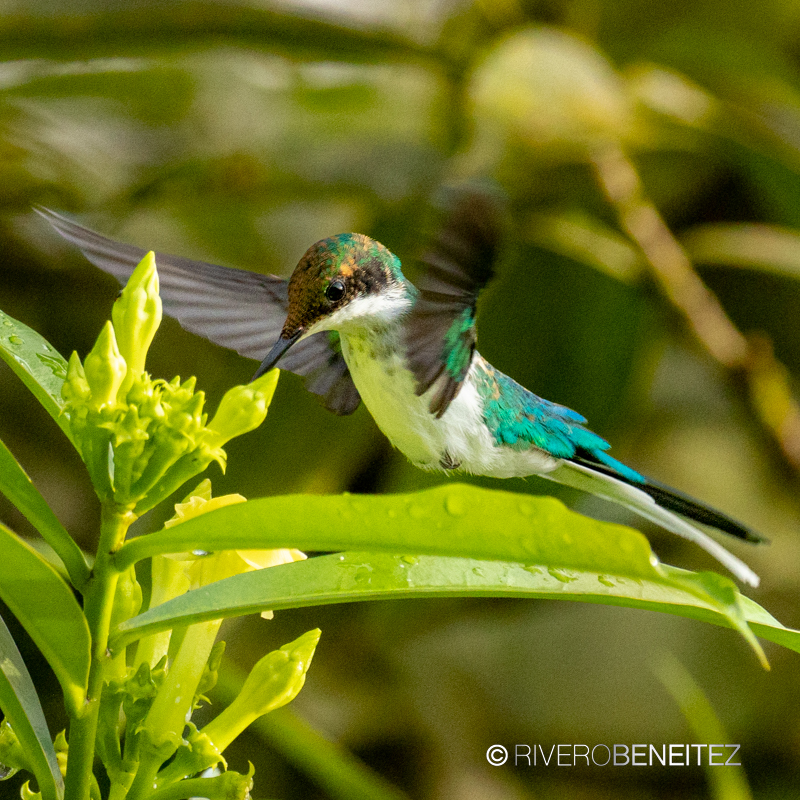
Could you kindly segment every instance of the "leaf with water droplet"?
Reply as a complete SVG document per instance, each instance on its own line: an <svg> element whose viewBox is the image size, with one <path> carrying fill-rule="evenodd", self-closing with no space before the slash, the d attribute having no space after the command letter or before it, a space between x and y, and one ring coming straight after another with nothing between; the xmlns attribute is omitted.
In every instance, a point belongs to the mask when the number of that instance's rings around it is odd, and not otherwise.
<svg viewBox="0 0 800 800"><path fill-rule="evenodd" d="M467 513L467 509L462 496L455 494L449 494L445 500L445 508L448 514L452 516L459 517Z"/></svg>
<svg viewBox="0 0 800 800"><path fill-rule="evenodd" d="M0 336L0 356L30 390L67 436L72 441L68 420L63 416L64 402L61 396L61 389L66 373L67 363L40 334L0 311L0 319L5 328L14 328L14 333L7 338ZM46 353L45 361L40 357Z"/></svg>
<svg viewBox="0 0 800 800"><path fill-rule="evenodd" d="M517 506L519 513L527 517L532 517L535 513L535 505L531 501L527 500L521 500Z"/></svg>
<svg viewBox="0 0 800 800"><path fill-rule="evenodd" d="M55 376L63 381L67 376L67 371L64 366L64 361L58 354L52 355L45 353L37 353L36 357L52 371Z"/></svg>
<svg viewBox="0 0 800 800"><path fill-rule="evenodd" d="M550 576L563 583L570 583L578 579L577 577L566 573L562 570L551 567L547 569Z"/></svg>
<svg viewBox="0 0 800 800"><path fill-rule="evenodd" d="M158 532L126 542L115 557L116 566L122 570L142 559L159 553L184 552L196 546L207 550L292 547L308 550L371 550L371 561L399 553L527 563L558 571L557 585L561 595L601 602L614 595L617 606L650 607L639 602L647 586L658 587L669 596L674 589L680 599L674 603L662 600L657 609L708 619L741 630L733 604L721 602L701 581L674 577L667 567L655 561L646 538L634 530L584 517L568 510L554 497L526 497L533 512L529 517L519 513L520 495L466 485L450 484L418 493L359 497L358 524L352 524L337 513L346 508L352 514L349 497L290 495L266 498L220 509L203 517L202 524L192 519L166 532ZM372 574L370 584L364 588L342 582L342 568L337 568L338 592L313 599L297 586L293 598L303 593L305 601L287 601L289 605L344 601L354 593L376 596L384 591L404 591L421 587L421 563L410 568ZM484 585L484 594L507 588L508 581L496 579L495 588L486 588L482 578L460 571L458 580L448 584L454 593L474 591L474 580ZM453 495L470 513L458 517L448 513L445 500ZM552 574L537 576L519 566L519 574L532 581L544 576L549 594L554 591ZM615 581L615 587L607 587L598 580L599 573ZM683 602L688 593L686 580L691 581L693 601ZM280 604L271 600L265 607L279 609ZM387 514L391 508L400 512L393 518ZM702 611L686 610L691 604ZM572 542L564 542L567 532ZM729 580L730 591L737 591Z"/></svg>
<svg viewBox="0 0 800 800"><path fill-rule="evenodd" d="M112 634L113 651L142 636L186 624L259 611L263 608L279 609L380 598L480 596L565 599L593 603L605 603L664 612L735 628L745 620L759 635L800 652L800 632L785 628L755 603L739 596L740 619L734 624L726 607L737 595L729 581L714 587L714 592L701 598L703 579L690 573L665 567L667 574L637 583L612 580L608 573L540 567L497 561L483 561L450 557L420 556L415 564L409 564L406 557L375 553L356 552L315 558L236 576L198 589L154 608L120 625ZM371 579L353 580L360 570ZM719 589L720 599L712 597ZM342 572L349 577L342 582Z"/></svg>
<svg viewBox="0 0 800 800"><path fill-rule="evenodd" d="M365 565L358 567L354 575L354 579L355 583L362 586L370 584L372 579L372 569Z"/></svg>

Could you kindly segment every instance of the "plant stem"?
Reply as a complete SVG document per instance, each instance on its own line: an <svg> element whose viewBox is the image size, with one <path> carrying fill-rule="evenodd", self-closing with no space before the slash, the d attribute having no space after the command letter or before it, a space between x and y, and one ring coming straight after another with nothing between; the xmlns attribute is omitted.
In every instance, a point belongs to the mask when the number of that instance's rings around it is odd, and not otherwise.
<svg viewBox="0 0 800 800"><path fill-rule="evenodd" d="M136 777L127 796L128 800L144 800L158 783L157 777L159 769L169 757L173 755L182 741L182 734L191 711L194 698L222 620L213 620L192 625L188 628L178 651L170 666L167 676L140 729L140 762Z"/></svg>
<svg viewBox="0 0 800 800"><path fill-rule="evenodd" d="M100 708L100 701L106 667L110 662L107 647L113 602L119 574L113 564L113 555L119 548L124 540L128 528L135 518L129 508L105 502L102 508L101 529L95 564L85 590L85 612L91 635L92 645L92 659L90 667L86 703L82 714L70 721L69 750L64 800L88 800L91 796L97 727Z"/></svg>
<svg viewBox="0 0 800 800"><path fill-rule="evenodd" d="M756 420L777 443L783 463L796 472L800 471L800 404L794 396L788 372L774 355L771 341L763 335L745 337L730 319L718 299L706 286L694 268L685 250L676 239L651 200L647 197L635 166L621 147L611 144L593 154L592 162L599 184L617 213L622 228L638 246L650 267L652 275L666 298L683 316L689 328L707 353L719 363L744 391Z"/></svg>

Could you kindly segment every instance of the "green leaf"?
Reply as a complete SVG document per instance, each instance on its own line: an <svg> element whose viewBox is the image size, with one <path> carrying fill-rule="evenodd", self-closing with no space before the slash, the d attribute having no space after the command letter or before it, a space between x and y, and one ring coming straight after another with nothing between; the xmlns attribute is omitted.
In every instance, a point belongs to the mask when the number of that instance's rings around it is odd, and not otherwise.
<svg viewBox="0 0 800 800"><path fill-rule="evenodd" d="M595 218L578 211L563 211L550 214L535 214L530 218L526 231L526 239L534 244L595 268L616 279L626 283L632 283L640 279L644 272L643 258L637 248L619 232Z"/></svg>
<svg viewBox="0 0 800 800"><path fill-rule="evenodd" d="M715 769L714 766L721 766L731 753L719 746L731 740L707 697L688 671L673 655L665 654L656 665L654 671L679 706L691 729L696 742L716 743L717 749L713 765L710 758L703 764L713 800L752 800L745 773L737 756L726 769Z"/></svg>
<svg viewBox="0 0 800 800"><path fill-rule="evenodd" d="M0 597L14 614L39 648L53 670L63 690L68 710L75 716L79 713L85 697L90 661L90 634L84 615L68 585L46 561L4 525L0 524Z"/></svg>
<svg viewBox="0 0 800 800"><path fill-rule="evenodd" d="M195 550L251 549L293 547L305 550L368 550L387 553L444 555L543 564L561 568L597 570L631 578L651 579L663 576L646 538L638 531L619 525L597 521L571 511L553 497L534 497L462 484L448 484L421 492L380 496L350 495L323 496L291 495L259 499L224 507L175 526L125 543L116 556L116 566L122 571L141 559L158 554L188 552Z"/></svg>
<svg viewBox="0 0 800 800"><path fill-rule="evenodd" d="M731 581L711 573L695 574L667 566L649 579L633 579L595 570L572 570L549 566L455 558L403 556L351 552L324 556L238 575L189 592L122 623L112 635L111 647L114 652L141 637L180 625L262 611L369 600L432 597L504 597L562 599L659 611L741 630L740 620L731 612L728 599L722 601L703 590L708 582L724 584L737 598L741 615L762 636L800 653L800 632L785 628L755 603L739 596Z"/></svg>
<svg viewBox="0 0 800 800"><path fill-rule="evenodd" d="M66 376L67 363L59 353L37 332L0 311L0 355L34 395L57 423L68 438L72 441L68 421L63 414L64 402L61 396L61 388Z"/></svg>
<svg viewBox="0 0 800 800"><path fill-rule="evenodd" d="M44 16L4 13L0 19L0 40L3 44L5 58L53 58L76 59L80 62L105 55L122 56L160 53L212 45L223 39L230 44L272 53L276 51L296 59L377 63L387 60L428 61L445 56L390 31L339 24L285 10L233 4L224 12L202 13L191 13L192 3L178 3L162 7L156 5L144 16L134 8L109 8L106 13L77 15L74 10L67 15Z"/></svg>
<svg viewBox="0 0 800 800"><path fill-rule="evenodd" d="M319 733L289 708L281 708L258 719L252 726L269 745L271 749L281 753L284 758L324 790L332 800L407 800L407 795L342 747Z"/></svg>
<svg viewBox="0 0 800 800"><path fill-rule="evenodd" d="M757 269L795 279L800 278L800 234L795 230L774 225L733 223L717 223L694 227L682 237L682 242L692 260L697 263Z"/></svg>
<svg viewBox="0 0 800 800"><path fill-rule="evenodd" d="M0 618L0 705L26 755L30 760L43 800L58 800L63 797L64 785L43 711L34 685L17 647L4 621Z"/></svg>
<svg viewBox="0 0 800 800"><path fill-rule="evenodd" d="M115 558L120 571L147 557L164 553L293 547L308 550L367 550L377 553L450 556L528 563L564 584L572 584L573 573L595 575L599 584L605 575L613 586L617 581L644 581L693 597L704 608L713 610L747 639L766 668L766 658L746 622L737 587L728 579L712 573L690 574L660 566L645 537L630 528L594 520L571 511L555 498L526 496L453 483L419 493L378 496L318 496L296 495L263 499L227 506L125 544ZM217 596L209 606L192 606L204 596L199 590L191 594L187 616L197 607L199 619L219 619L218 609L229 606ZM256 606L244 609L236 598L228 598L232 615L278 606L267 593ZM462 572L462 580L450 576L445 583L452 594L471 594L469 576ZM299 604L347 601L338 589L329 597L330 580L318 600L304 600ZM367 567L360 574L374 588L380 576ZM393 591L399 590L392 578L386 586ZM136 621L153 619L143 614ZM119 632L133 630L122 625Z"/></svg>
<svg viewBox="0 0 800 800"><path fill-rule="evenodd" d="M0 490L20 511L38 531L61 559L65 566L72 582L78 589L82 588L89 576L89 568L81 551L4 443L0 440Z"/></svg>

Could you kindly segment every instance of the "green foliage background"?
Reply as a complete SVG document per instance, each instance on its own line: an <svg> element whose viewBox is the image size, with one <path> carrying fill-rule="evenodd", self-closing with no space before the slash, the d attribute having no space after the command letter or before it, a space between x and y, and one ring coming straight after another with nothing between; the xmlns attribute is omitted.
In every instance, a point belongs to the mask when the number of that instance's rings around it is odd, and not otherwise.
<svg viewBox="0 0 800 800"><path fill-rule="evenodd" d="M800 627L797 471L756 422L737 382L699 347L651 281L588 164L586 138L617 141L635 164L643 186L742 332L760 332L792 376L800 375L800 38L800 8L787 0L644 3L639 0L293 2L7 2L0 7L0 307L42 333L63 354L88 352L118 290L113 280L97 272L29 212L32 202L69 211L108 235L159 250L287 276L310 243L333 233L354 229L378 238L413 268L430 195L442 183L476 175L496 178L509 193L513 220L498 279L481 304L480 349L492 362L538 394L580 410L631 466L729 511L773 539L769 549L735 548L762 576L762 589L749 593L788 626ZM562 603L479 600L380 603L279 612L271 623L249 618L226 625L229 650L243 665L313 626L324 630L312 670L295 707L314 727L347 746L414 797L706 798L710 790L700 769L494 769L483 758L490 744L689 742L694 734L656 674L665 652L675 654L702 688L742 755L754 798L789 797L800 780L800 667L794 652L767 647L773 670L765 674L743 641L729 631L641 611ZM386 442L363 407L349 419L331 416L287 373L263 429L230 444L228 474L212 475L216 495L235 490L250 498L281 493L408 491L445 480L413 470ZM82 466L57 427L5 367L0 372L0 434L76 538L96 530L98 508ZM248 380L255 365L166 323L157 337L148 366L159 377L196 374L215 403L229 386ZM228 761L236 769L254 760L263 796L322 797L262 733L243 740ZM663 560L689 568L715 568L700 551L656 530L646 530ZM532 23L543 46L526 70L503 59L508 37ZM613 509L583 497L561 495L584 512L629 523ZM537 493L556 489L533 479L487 485ZM0 518L17 531L31 530L3 500Z"/></svg>

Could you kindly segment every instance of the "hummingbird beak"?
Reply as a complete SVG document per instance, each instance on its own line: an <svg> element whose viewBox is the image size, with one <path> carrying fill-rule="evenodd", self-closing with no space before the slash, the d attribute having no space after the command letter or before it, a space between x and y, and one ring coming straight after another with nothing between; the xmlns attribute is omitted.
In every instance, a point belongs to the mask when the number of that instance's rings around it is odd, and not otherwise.
<svg viewBox="0 0 800 800"><path fill-rule="evenodd" d="M304 331L301 329L290 335L283 333L267 355L251 379L251 381L255 380L274 367L279 360L292 345L299 340Z"/></svg>

